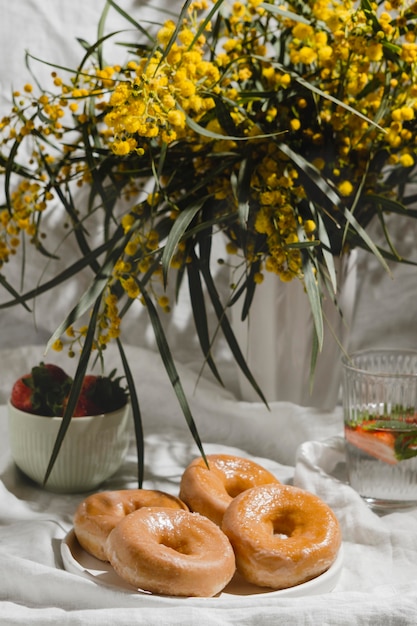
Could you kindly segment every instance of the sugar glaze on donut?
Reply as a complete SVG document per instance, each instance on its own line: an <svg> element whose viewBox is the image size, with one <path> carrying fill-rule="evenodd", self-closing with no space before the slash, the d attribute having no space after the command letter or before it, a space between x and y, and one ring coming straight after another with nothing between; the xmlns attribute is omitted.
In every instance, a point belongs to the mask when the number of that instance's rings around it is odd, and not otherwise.
<svg viewBox="0 0 417 626"><path fill-rule="evenodd" d="M208 519L198 514L183 510L178 510L155 507L144 507L124 518L108 536L106 550L111 564L118 575L136 588L160 595L211 597L222 591L235 574L235 557L229 541L219 527Z"/></svg>
<svg viewBox="0 0 417 626"><path fill-rule="evenodd" d="M187 510L189 509L179 498L157 490L137 489L127 490L106 491L90 495L80 503L75 513L73 522L75 534L80 545L88 552L100 560L107 561L105 546L108 535L123 518L140 508L144 507L155 506Z"/></svg>
<svg viewBox="0 0 417 626"><path fill-rule="evenodd" d="M222 529L229 538L235 552L237 568L246 580L259 586L275 589L289 588L307 581L318 576L326 571L336 559L341 543L341 530L336 516L327 504L316 496L296 487L276 485L255 487L237 496L230 504L223 518Z"/></svg>
<svg viewBox="0 0 417 626"><path fill-rule="evenodd" d="M237 456L222 454L206 455L208 467L202 457L194 459L185 470L181 478L179 496L181 500L185 502L192 511L197 512L209 518L217 524L221 525L223 516L232 499L244 491L255 486L273 483L279 484L278 479L270 472L252 460Z"/></svg>

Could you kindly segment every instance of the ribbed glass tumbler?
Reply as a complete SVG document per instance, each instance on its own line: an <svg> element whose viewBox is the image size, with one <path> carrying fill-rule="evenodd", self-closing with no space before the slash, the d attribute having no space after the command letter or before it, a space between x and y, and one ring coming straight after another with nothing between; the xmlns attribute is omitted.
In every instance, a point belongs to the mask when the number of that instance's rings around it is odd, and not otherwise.
<svg viewBox="0 0 417 626"><path fill-rule="evenodd" d="M350 484L373 509L398 510L417 506L417 351L407 350L367 350L343 357L343 397L347 468Z"/></svg>

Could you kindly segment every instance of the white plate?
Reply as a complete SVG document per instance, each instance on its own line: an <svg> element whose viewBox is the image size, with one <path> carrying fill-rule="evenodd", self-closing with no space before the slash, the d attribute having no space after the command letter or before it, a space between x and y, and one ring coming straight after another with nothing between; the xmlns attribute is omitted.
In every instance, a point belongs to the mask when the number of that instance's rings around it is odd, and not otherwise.
<svg viewBox="0 0 417 626"><path fill-rule="evenodd" d="M159 597L137 589L127 583L116 574L110 564L98 560L82 549L77 540L73 529L63 540L61 544L61 550L64 566L67 571L92 580L101 585L106 585L123 592L137 596L139 601L145 594L148 600L153 597L156 601ZM278 590L272 590L258 587L247 582L237 575L232 580L222 593L213 598L203 598L208 602L219 602L241 596L256 596L258 600L264 597L298 597L321 594L331 592L339 580L342 568L343 554L340 548L337 558L330 568L323 574L309 581L288 589ZM171 599L177 601L189 601L196 600L196 598L186 598L176 597Z"/></svg>

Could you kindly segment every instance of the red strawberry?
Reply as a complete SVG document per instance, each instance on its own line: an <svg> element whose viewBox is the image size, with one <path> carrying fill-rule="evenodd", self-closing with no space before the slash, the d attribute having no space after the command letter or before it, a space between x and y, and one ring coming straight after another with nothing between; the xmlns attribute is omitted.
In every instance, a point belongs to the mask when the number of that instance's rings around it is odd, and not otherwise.
<svg viewBox="0 0 417 626"><path fill-rule="evenodd" d="M44 364L43 363L40 365L47 369L51 379L56 383L66 383L70 377L61 367L54 364L48 364L50 363Z"/></svg>
<svg viewBox="0 0 417 626"><path fill-rule="evenodd" d="M12 405L21 410L25 412L33 413L34 409L32 401L32 396L33 390L31 384L32 379L31 374L26 374L17 380L14 384L12 389L11 396L10 400Z"/></svg>
<svg viewBox="0 0 417 626"><path fill-rule="evenodd" d="M71 377L61 368L55 365L40 363L39 366L33 367L30 374L26 374L20 378L14 383L11 394L11 403L17 408L23 411L41 415L52 416L62 416L63 402L72 383Z"/></svg>
<svg viewBox="0 0 417 626"><path fill-rule="evenodd" d="M98 376L93 375L86 375L83 381L81 390L73 416L75 417L97 415L104 412L96 402L95 393L95 388Z"/></svg>
<svg viewBox="0 0 417 626"><path fill-rule="evenodd" d="M128 396L127 392L120 384L120 378L113 379L114 371L108 376L86 375L83 382L80 394L73 416L77 417L111 412L122 407L126 404Z"/></svg>
<svg viewBox="0 0 417 626"><path fill-rule="evenodd" d="M349 428L345 428L345 434L346 440L354 446L362 450L371 456L389 464L396 464L398 460L395 455L395 434L388 432L374 432L364 430L359 426L354 429Z"/></svg>

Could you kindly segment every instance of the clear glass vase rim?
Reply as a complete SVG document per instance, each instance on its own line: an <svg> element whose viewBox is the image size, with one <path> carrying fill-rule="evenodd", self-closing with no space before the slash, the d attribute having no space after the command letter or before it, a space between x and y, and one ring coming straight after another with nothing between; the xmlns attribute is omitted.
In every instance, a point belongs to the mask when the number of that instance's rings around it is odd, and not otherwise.
<svg viewBox="0 0 417 626"><path fill-rule="evenodd" d="M417 378L417 367L415 372L399 373L401 372L391 372L384 370L372 370L360 367L354 363L354 360L360 357L371 356L379 356L383 355L392 356L409 356L413 357L417 360L417 349L373 348L356 351L350 354L346 354L342 356L341 360L343 367L347 370L354 372L371 376L377 376L382 377L403 379L408 378Z"/></svg>

